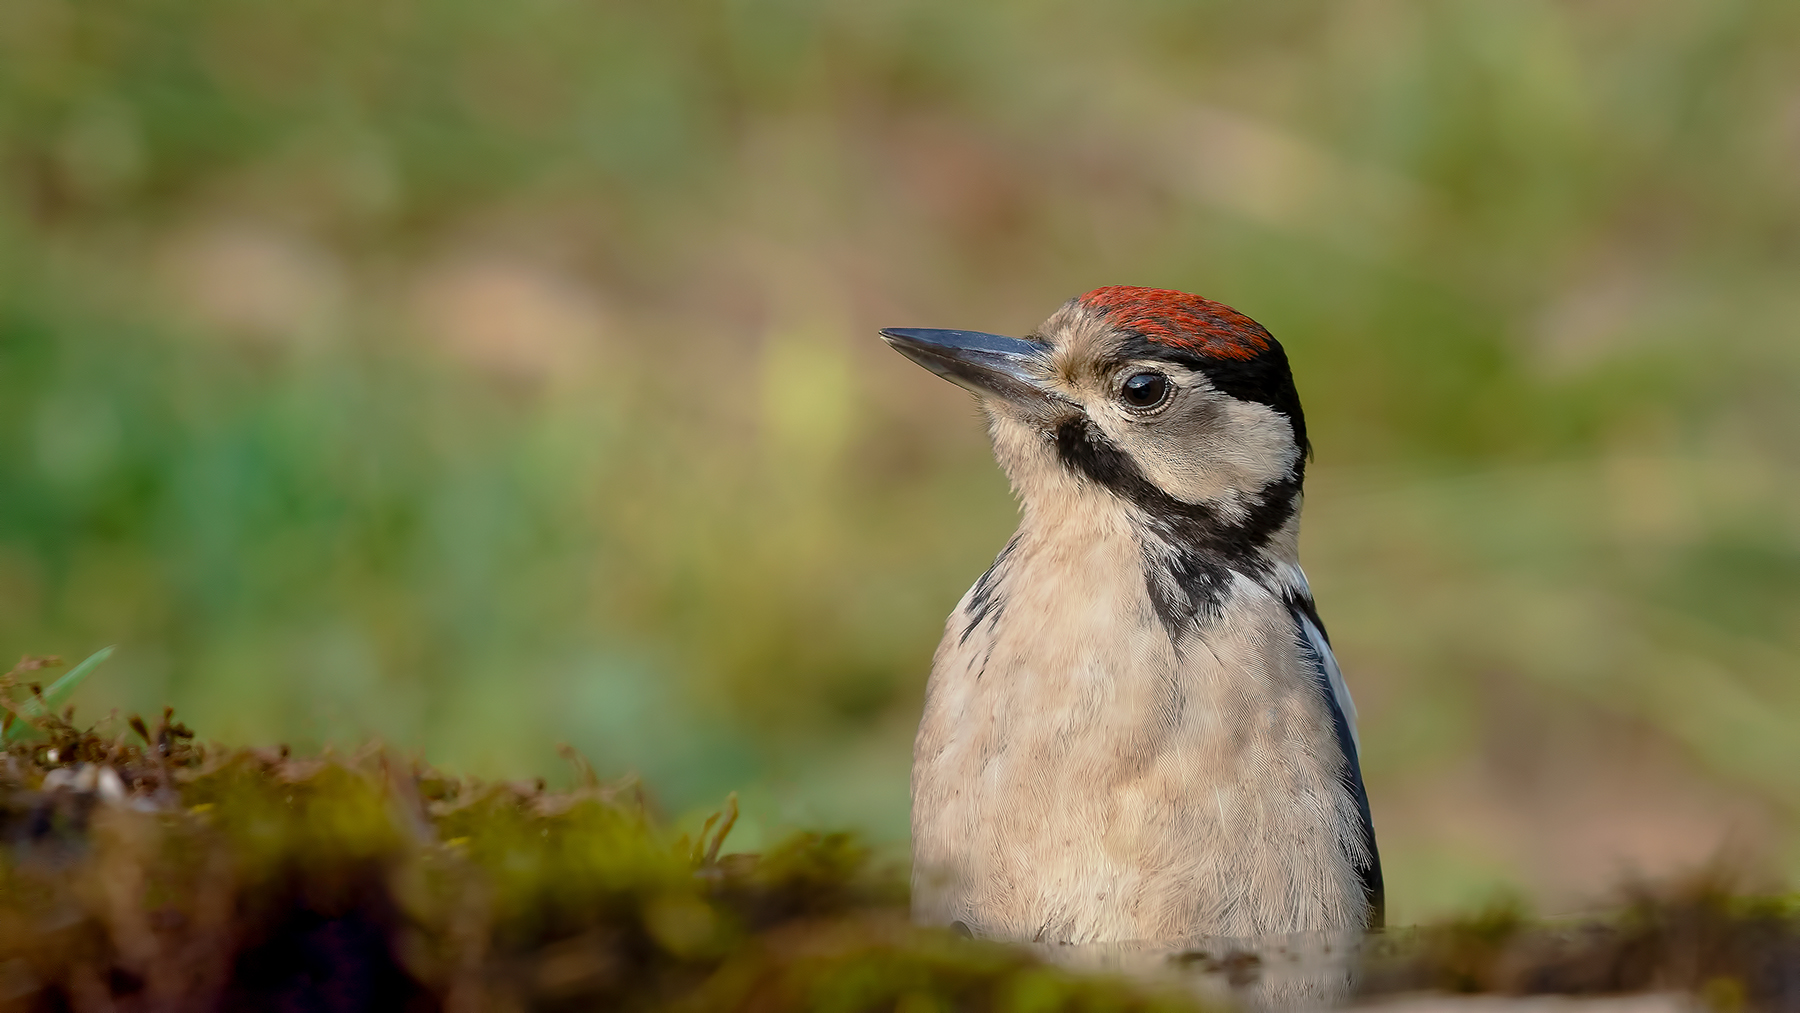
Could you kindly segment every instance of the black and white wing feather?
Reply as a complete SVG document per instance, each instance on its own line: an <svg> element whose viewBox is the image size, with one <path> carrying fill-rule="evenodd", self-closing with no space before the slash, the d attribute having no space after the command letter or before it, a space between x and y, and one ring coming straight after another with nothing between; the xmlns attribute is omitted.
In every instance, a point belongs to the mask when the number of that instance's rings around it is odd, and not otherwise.
<svg viewBox="0 0 1800 1013"><path fill-rule="evenodd" d="M1288 607L1298 628L1302 644L1313 663L1315 677L1332 717L1341 750L1345 758L1344 781L1356 801L1361 821L1361 829L1368 856L1367 864L1359 868L1371 907L1370 928L1381 927L1384 919L1385 891L1369 805L1360 769L1360 742L1356 726L1357 712L1310 594L1303 591L1288 597Z"/></svg>

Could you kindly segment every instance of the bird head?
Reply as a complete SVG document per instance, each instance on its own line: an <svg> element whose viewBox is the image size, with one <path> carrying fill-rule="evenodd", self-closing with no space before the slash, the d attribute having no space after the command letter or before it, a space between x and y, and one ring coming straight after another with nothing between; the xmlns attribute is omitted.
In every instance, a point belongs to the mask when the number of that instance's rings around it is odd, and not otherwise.
<svg viewBox="0 0 1800 1013"><path fill-rule="evenodd" d="M960 330L890 328L881 333L892 346L918 363L976 393L990 417L999 460L1027 501L1071 482L1096 484L1131 500L1163 497L1181 503L1212 506L1227 521L1289 484L1298 489L1308 448L1304 419L1284 351L1264 327L1227 306L1195 295L1160 289L1116 286L1096 289L1069 302L1024 339Z"/></svg>
<svg viewBox="0 0 1800 1013"><path fill-rule="evenodd" d="M1098 289L1069 301L1031 334L1018 338L969 331L899 328L881 331L889 344L923 366L976 393L989 418L997 457L1023 501L1027 514L1090 508L1098 500L1116 507L1143 534L1146 560L1173 590L1200 569L1224 580L1224 570L1268 570L1297 556L1297 514L1308 444L1303 416L1284 350L1262 326L1227 306L1189 293L1117 285ZM1191 587L1169 606L1192 617L1212 595Z"/></svg>

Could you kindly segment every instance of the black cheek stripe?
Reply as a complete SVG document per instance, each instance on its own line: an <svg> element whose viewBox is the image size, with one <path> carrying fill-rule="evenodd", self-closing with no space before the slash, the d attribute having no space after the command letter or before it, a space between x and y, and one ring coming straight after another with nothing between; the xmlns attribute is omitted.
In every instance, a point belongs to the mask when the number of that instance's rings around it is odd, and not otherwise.
<svg viewBox="0 0 1800 1013"><path fill-rule="evenodd" d="M1302 469L1298 464L1290 475L1263 488L1260 500L1241 521L1226 521L1212 506L1184 502L1165 493L1144 477L1133 460L1081 416L1065 420L1055 432L1058 457L1065 465L1140 508L1148 518L1155 538L1144 543L1146 583L1151 599L1172 639L1217 614L1234 573L1266 577L1269 567L1261 551L1294 514L1302 482Z"/></svg>

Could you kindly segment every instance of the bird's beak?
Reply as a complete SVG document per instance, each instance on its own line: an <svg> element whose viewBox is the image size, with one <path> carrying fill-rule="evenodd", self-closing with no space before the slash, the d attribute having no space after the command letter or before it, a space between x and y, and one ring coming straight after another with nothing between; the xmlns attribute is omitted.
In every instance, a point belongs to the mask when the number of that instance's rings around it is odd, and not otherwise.
<svg viewBox="0 0 1800 1013"><path fill-rule="evenodd" d="M1049 346L1039 342L981 332L943 329L907 328L885 328L879 333L893 348L933 372L981 396L995 396L1024 408L1039 408L1056 397L1039 378L1045 375Z"/></svg>

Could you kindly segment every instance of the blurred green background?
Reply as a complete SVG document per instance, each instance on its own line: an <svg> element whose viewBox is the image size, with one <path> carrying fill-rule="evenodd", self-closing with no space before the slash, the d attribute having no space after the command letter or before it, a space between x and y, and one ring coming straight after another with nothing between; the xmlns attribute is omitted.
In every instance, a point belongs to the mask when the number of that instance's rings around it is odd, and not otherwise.
<svg viewBox="0 0 1800 1013"><path fill-rule="evenodd" d="M1364 761L1399 923L1515 888L1555 910L1586 904L1622 875L1690 869L1716 855L1779 874L1800 871L1800 11L1790 0L1398 0L1074 3L865 0L3 0L0 4L0 650L70 655L122 645L77 699L88 717L173 705L208 738L314 746L379 737L449 767L490 776L556 774L564 740L613 773L636 768L677 817L744 792L743 848L793 826L851 826L903 854L910 737L942 618L1011 532L1015 511L966 396L883 348L880 325L957 326L1021 334L1073 294L1117 282L1181 288L1228 302L1266 324L1289 347L1316 442L1303 555L1362 712Z"/></svg>

